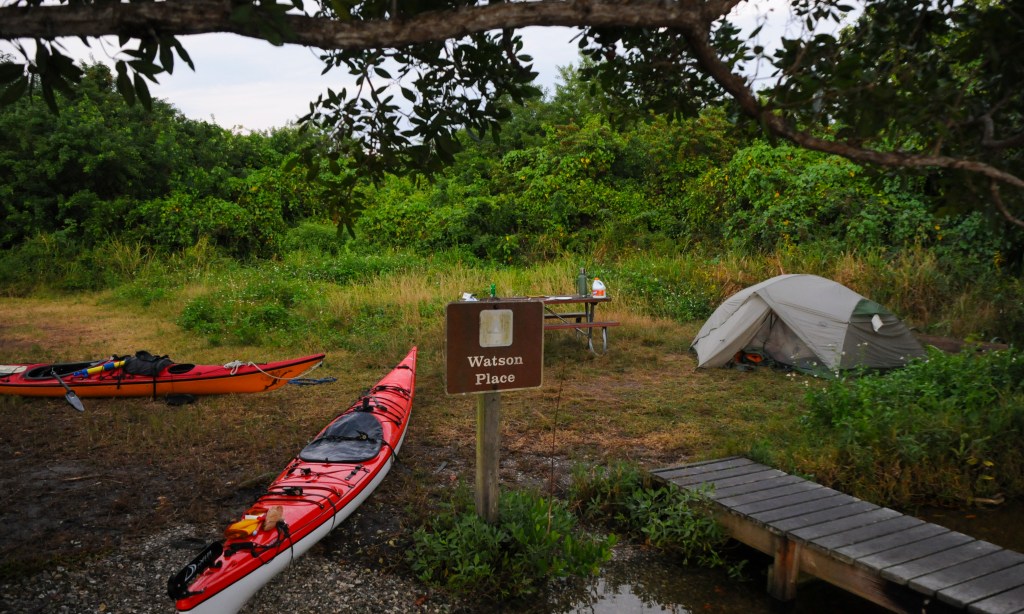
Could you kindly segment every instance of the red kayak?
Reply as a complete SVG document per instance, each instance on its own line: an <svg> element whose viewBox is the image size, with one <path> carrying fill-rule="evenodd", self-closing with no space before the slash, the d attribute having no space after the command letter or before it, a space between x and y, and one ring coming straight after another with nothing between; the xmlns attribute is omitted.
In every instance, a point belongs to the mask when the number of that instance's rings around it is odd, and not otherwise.
<svg viewBox="0 0 1024 614"><path fill-rule="evenodd" d="M278 388L289 381L320 365L325 357L322 353L289 360L261 363L235 361L224 365L202 365L175 363L165 356L152 356L145 352L139 352L134 356L119 357L89 362L46 364L22 364L0 365L0 394L28 396L60 397L66 394L65 384L79 397L93 397L162 396L170 394L208 395L213 394L264 392Z"/></svg>
<svg viewBox="0 0 1024 614"><path fill-rule="evenodd" d="M224 541L214 542L168 581L168 593L182 612L217 614L236 612L263 586L348 517L376 488L388 473L403 442L413 402L417 351L415 347L392 371L324 428L287 466L237 522L226 528Z"/></svg>

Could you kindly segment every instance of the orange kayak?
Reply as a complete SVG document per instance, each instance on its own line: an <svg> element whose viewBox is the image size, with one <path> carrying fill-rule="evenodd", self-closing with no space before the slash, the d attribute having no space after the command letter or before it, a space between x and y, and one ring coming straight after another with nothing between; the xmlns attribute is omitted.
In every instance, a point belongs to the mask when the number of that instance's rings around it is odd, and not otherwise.
<svg viewBox="0 0 1024 614"><path fill-rule="evenodd" d="M173 362L166 358L154 364L154 372L143 374L132 372L130 356L124 361L110 359L88 362L47 364L43 363L0 365L0 394L45 397L63 397L67 392L53 372L81 398L107 397L162 396L170 394L202 395L263 392L279 388L289 381L320 365L326 354L321 353L294 359L263 363L237 361L223 365L199 365Z"/></svg>

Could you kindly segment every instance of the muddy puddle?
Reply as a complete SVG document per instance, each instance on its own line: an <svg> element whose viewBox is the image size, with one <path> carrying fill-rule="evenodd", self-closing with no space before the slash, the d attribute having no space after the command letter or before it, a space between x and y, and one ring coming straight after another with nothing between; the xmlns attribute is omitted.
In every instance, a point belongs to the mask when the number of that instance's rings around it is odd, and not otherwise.
<svg viewBox="0 0 1024 614"><path fill-rule="evenodd" d="M736 560L747 560L743 581L737 582L722 571L687 568L672 560L636 551L624 553L605 567L600 578L586 586L565 592L549 600L545 613L586 614L639 614L656 613L683 614L778 614L781 610L791 614L820 614L826 603L829 614L881 614L887 610L821 581L811 580L801 583L798 589L796 602L788 608L771 599L765 590L769 557L741 546L729 555ZM1024 523L1019 522L1024 510L1024 502L1015 502L991 509L961 510L928 509L918 511L917 517L1013 550L1024 552Z"/></svg>
<svg viewBox="0 0 1024 614"><path fill-rule="evenodd" d="M830 614L882 614L885 610L823 582L812 581L799 586L797 603L788 609L771 599L765 591L768 559L758 552L750 551L744 581L733 580L723 571L686 568L671 560L615 561L605 567L600 578L587 587L548 604L547 613L582 614L778 614L782 611L792 614L821 614L823 604L828 604Z"/></svg>

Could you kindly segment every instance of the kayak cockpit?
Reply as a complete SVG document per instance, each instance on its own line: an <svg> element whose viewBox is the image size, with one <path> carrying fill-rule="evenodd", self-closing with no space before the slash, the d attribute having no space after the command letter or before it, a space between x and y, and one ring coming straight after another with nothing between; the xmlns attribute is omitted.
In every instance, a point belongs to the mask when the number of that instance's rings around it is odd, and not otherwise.
<svg viewBox="0 0 1024 614"><path fill-rule="evenodd" d="M378 418L367 412L353 411L338 418L318 437L312 441L300 452L299 457L302 461L309 462L338 463L356 463L365 461L376 457L381 450L383 439L383 428Z"/></svg>
<svg viewBox="0 0 1024 614"><path fill-rule="evenodd" d="M43 365L32 368L23 373L22 378L29 380L41 380L54 379L54 371L62 377L68 376L77 371L97 366L102 364L106 361L101 360L99 361L86 362L64 363Z"/></svg>

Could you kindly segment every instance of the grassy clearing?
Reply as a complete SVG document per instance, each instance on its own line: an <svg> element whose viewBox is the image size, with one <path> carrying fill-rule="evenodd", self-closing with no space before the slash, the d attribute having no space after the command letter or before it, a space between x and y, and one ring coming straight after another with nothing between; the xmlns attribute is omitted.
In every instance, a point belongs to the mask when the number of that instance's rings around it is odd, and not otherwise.
<svg viewBox="0 0 1024 614"><path fill-rule="evenodd" d="M201 405L169 410L141 401L95 400L87 405L111 408L108 421L136 420L123 407L144 404L142 415L157 413L143 424L89 424L98 409L81 416L88 432L131 430L135 452L169 464L179 461L182 444L221 458L248 446L249 457L260 458L260 433L288 436L290 442L274 448L285 455L298 448L330 416L330 409L346 402L414 343L421 348L414 436L438 446L472 447L473 398L446 396L443 391L443 317L445 305L463 292L483 292L494 282L501 294L563 294L571 289L576 263L562 262L527 270L509 269L482 270L456 265L444 271L406 271L372 277L344 285L307 283L302 298L286 306L275 289L293 282L269 279L257 286L267 275L232 268L207 273L173 291L173 298L154 302L143 309L127 309L118 291L56 299L6 299L0 304L5 341L0 361L75 360L145 349L166 354L179 361L221 363L236 359L267 360L326 348L329 357L321 373L340 376L339 384L249 397L203 399ZM618 456L655 463L681 461L739 448L761 430L765 412L764 385L752 381L774 375L755 373L740 377L728 372L696 372L688 347L696 326L650 316L628 296L616 294L614 302L600 316L620 320L623 325L611 331L611 352L595 357L568 331L546 334L545 385L541 389L511 393L503 398L504 443L510 450L572 458ZM198 297L206 297L217 307L241 311L264 304L281 304L302 327L285 334L269 325L259 335L233 334L231 317L207 322L221 327L211 332L186 329L183 315ZM799 405L802 389L785 379L770 387L772 403ZM288 411L295 422L285 425L273 417ZM205 439L217 441L217 452L202 443ZM41 409L40 401L14 400ZM287 459L264 461L273 467Z"/></svg>
<svg viewBox="0 0 1024 614"><path fill-rule="evenodd" d="M808 392L830 386L820 380L774 371L697 370L688 346L703 318L725 295L772 274L801 270L792 254L761 261L731 256L714 259L646 257L607 264L564 259L524 269L476 267L440 255L429 261L376 255L370 262L300 253L275 263L207 265L186 253L171 268L143 259L134 280L105 292L31 298L0 298L0 363L91 359L145 349L184 362L223 364L236 359L262 361L326 350L327 360L316 376L338 376L336 384L286 388L267 394L202 398L197 404L174 408L148 399L85 399L86 413L74 413L60 400L0 398L2 488L16 498L37 488L42 517L49 505L65 506L69 515L92 506L108 519L138 507L131 526L149 531L174 521L226 524L324 424L392 366L413 344L420 347L415 410L402 456L407 471L398 471L375 500L403 509L404 539L446 497L449 486L474 476L475 398L444 394L444 306L467 291L484 296L494 283L500 296L571 293L580 265L607 281L614 300L598 314L623 323L610 331L610 353L595 357L569 331L546 332L544 387L509 393L502 398L502 484L508 488L554 488L563 496L572 464L629 461L651 468L741 453L885 504L967 500L976 493L960 488L967 477L994 494L982 468L995 458L1006 496L1020 496L1020 451L1004 450L962 465L932 464L929 475L891 477L891 463L854 464L839 428L807 422ZM933 279L927 259L909 258L896 273L883 271L892 263L845 255L836 262L804 258L805 269L845 281L859 291L908 309L909 323L929 332L970 331L972 336L990 335L996 313L1008 314L1004 300L1015 300L1011 284L959 320L976 291L970 287L943 299L921 285ZM4 561L19 565L42 550L35 545L50 540L56 553L67 536L57 532L4 544ZM57 482L53 492L40 493L35 484L58 464L75 478L96 477L96 481ZM70 490L85 483L104 485L97 492ZM895 484L900 488L859 489L858 485Z"/></svg>
<svg viewBox="0 0 1024 614"><path fill-rule="evenodd" d="M0 426L5 434L0 463L3 490L20 503L8 509L60 522L61 518L101 517L96 522L125 531L153 531L176 521L225 526L318 430L380 376L414 344L420 347L415 410L402 456L404 470L396 471L368 505L393 505L404 511L402 540L446 498L449 486L474 476L475 399L444 394L443 307L450 297L505 277L457 270L456 279L435 281L415 275L335 288L323 300L343 335L315 376L338 376L336 383L310 387L286 387L268 394L204 397L194 404L176 408L148 399L84 399L85 413L74 412L60 399L0 398ZM503 395L501 480L505 488L564 488L563 478L573 463L625 458L653 468L715 454L722 440L741 446L760 432L756 414L735 423L725 410L692 397L700 379L708 381L722 393L738 383L723 373L698 373L686 348L693 327L634 313L618 303L605 314L624 322L611 336L611 352L598 358L568 332L546 334L545 385L539 389ZM147 349L183 362L216 363L284 358L319 348L313 335L280 345L252 345L226 334L216 342L179 325L181 304L217 286L206 279L176 291L185 300L157 302L142 310L111 307L121 302L112 292L57 298L0 300L0 363L86 359ZM4 539L1 566L22 573L47 565L50 556L67 563L71 541L97 540L82 547L102 551L108 543L103 533L69 534L52 529ZM401 325L359 330L349 314L364 313L381 294L389 296ZM799 403L799 388L786 384L795 395L788 402ZM67 476L51 473L54 466L66 468ZM27 507L26 497L38 499L38 507Z"/></svg>
<svg viewBox="0 0 1024 614"><path fill-rule="evenodd" d="M512 451L575 458L624 458L652 464L683 461L737 453L789 459L792 466L821 468L822 460L836 456L824 441L812 451L803 451L798 419L806 405L805 393L822 382L768 371L695 370L689 343L704 318L724 296L770 275L800 270L828 276L922 318L944 313L939 330L987 330L1000 307L993 301L979 303L969 319L955 318L973 289L942 301L930 286L941 273L928 253L909 251L896 263L848 252L830 260L814 251L784 252L760 260L734 255L713 258L645 256L605 264L565 258L526 268L474 267L442 253L430 259L406 258L391 254L329 256L316 252L293 252L281 261L245 267L236 264L202 265L210 251L201 244L163 267L124 246L126 267L138 275L131 282L108 292L47 299L4 299L0 361L75 360L146 349L189 362L225 362L236 359L267 360L314 351L328 351L326 369L357 391L412 345L420 346L418 416L414 424L424 440L438 446L463 447L473 427L473 399L443 394L444 306L467 291L485 296L493 283L499 295L537 295L570 293L580 265L608 281L615 300L599 315L623 322L611 332L611 353L593 357L570 332L547 332L544 388L505 395L503 443ZM153 458L172 461L183 440L213 432L227 455L235 438L247 443L264 432L295 435L284 454L300 445L330 414L307 415L291 406L299 428L274 422L262 396L254 396L237 409L233 399L209 399L222 423L202 413L189 425L189 408L174 415L175 425L155 425L147 434ZM281 395L303 394L311 405L347 402L352 393L331 394L318 388ZM921 329L931 329L928 319L906 319Z"/></svg>

